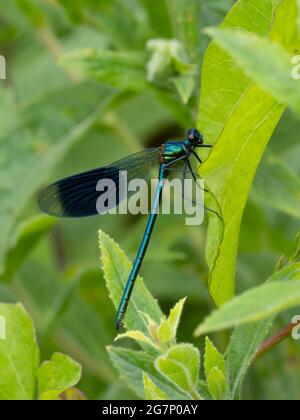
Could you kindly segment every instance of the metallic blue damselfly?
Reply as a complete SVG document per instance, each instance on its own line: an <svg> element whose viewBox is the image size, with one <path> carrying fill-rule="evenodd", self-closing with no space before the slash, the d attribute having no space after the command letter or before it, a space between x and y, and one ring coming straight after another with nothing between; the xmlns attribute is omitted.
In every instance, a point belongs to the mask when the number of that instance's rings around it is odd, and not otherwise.
<svg viewBox="0 0 300 420"><path fill-rule="evenodd" d="M117 162L107 166L63 179L45 188L39 195L39 204L41 209L48 214L57 217L70 217L75 218L91 216L99 214L96 204L99 197L99 191L97 191L97 185L100 179L109 179L115 182L116 205L120 205L121 197L120 172L127 171L127 182L133 179L140 178L146 179L153 170L157 168L158 178L158 184L145 232L136 258L127 282L116 316L116 326L118 331L122 325L133 288L139 272L148 247L155 223L162 196L164 179L168 177L172 167L180 162L184 164L184 175L189 172L197 184L197 178L192 169L190 157L194 156L201 165L202 162L194 150L198 148L208 148L213 147L205 144L202 136L197 129L190 129L185 140L177 141L169 141L157 148L150 148L125 158ZM207 209L219 216L213 209Z"/></svg>

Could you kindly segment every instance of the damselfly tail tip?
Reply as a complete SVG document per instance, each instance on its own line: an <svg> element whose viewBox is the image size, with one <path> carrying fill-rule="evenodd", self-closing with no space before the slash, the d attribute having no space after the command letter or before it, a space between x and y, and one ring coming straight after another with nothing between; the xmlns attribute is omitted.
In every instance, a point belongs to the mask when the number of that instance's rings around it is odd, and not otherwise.
<svg viewBox="0 0 300 420"><path fill-rule="evenodd" d="M123 329L124 325L122 317L121 319L117 318L116 321L116 328L117 332L118 332Z"/></svg>

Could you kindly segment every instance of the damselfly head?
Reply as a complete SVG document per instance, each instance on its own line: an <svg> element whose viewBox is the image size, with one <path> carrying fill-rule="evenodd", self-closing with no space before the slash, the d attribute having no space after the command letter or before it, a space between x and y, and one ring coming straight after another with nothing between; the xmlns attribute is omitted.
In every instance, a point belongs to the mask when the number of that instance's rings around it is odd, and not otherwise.
<svg viewBox="0 0 300 420"><path fill-rule="evenodd" d="M192 145L192 146L197 147L201 146L204 142L204 140L202 134L196 129L190 129L189 131L188 129L188 134L187 138Z"/></svg>

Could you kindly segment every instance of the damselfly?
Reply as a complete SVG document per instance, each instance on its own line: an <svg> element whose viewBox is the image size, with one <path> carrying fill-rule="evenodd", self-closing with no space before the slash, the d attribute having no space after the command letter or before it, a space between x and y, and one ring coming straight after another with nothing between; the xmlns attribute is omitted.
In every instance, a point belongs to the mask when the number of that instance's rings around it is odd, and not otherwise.
<svg viewBox="0 0 300 420"><path fill-rule="evenodd" d="M157 168L158 176L158 184L144 235L136 258L127 282L116 316L116 326L118 330L122 325L132 291L148 246L154 226L161 201L164 181L169 175L176 163L183 162L184 168L182 172L184 176L189 172L197 184L197 177L192 169L190 157L194 156L201 165L201 160L194 150L198 148L209 148L213 146L204 144L203 136L195 128L188 131L187 138L181 141L169 141L157 148L150 148L130 156L108 166L93 170L63 179L45 188L39 195L39 205L44 212L57 217L85 217L99 214L96 204L100 194L97 186L100 180L107 179L112 180L116 187L114 191L117 197L115 204L119 205L122 199L121 194L121 172L127 172L126 182L136 178L148 178L153 169ZM208 209L219 217L218 213L211 209Z"/></svg>

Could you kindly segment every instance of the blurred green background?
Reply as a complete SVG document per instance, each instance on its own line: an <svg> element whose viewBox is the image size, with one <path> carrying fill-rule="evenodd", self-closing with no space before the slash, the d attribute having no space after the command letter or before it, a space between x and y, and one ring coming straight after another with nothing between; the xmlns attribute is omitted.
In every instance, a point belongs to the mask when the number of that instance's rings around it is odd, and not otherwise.
<svg viewBox="0 0 300 420"><path fill-rule="evenodd" d="M157 146L169 138L182 135L188 127L195 124L200 80L200 68L209 39L201 32L204 27L219 24L235 2L231 0L200 0L194 2L197 26L190 30L189 19L179 1L121 0L35 0L0 0L0 54L6 57L7 79L0 82L0 177L2 231L0 301L5 302L21 301L31 313L36 326L43 360L58 350L68 353L83 365L83 377L79 387L89 399L119 399L136 398L124 383L119 380L106 354L106 348L115 338L114 321L115 311L109 299L102 275L96 233L100 227L118 242L130 258L134 258L146 221L144 217L120 216L105 216L79 220L51 221L47 218L31 219L41 215L36 203L36 190L50 182L71 174L107 164L145 147ZM298 141L300 122L288 111L277 128L255 181L243 220L237 270L237 287L240 292L263 282L268 278L280 256L290 250L299 226L300 146ZM142 271L143 278L165 312L184 295L188 297L180 330L180 340L191 341L195 326L215 307L207 291L208 273L204 257L205 227L186 227L183 216L160 216ZM300 398L299 343L289 339L254 365L246 382L245 398L262 399L296 399ZM11 257L10 250L25 222L28 231L41 230L35 239L32 233L25 236L23 247ZM274 327L274 332L291 321L295 311L279 316ZM214 336L215 343L224 351L228 340L228 332ZM162 40L177 39L184 47L184 51L175 46L175 53ZM266 178L277 195L266 198ZM279 173L287 180L283 187ZM203 347L203 339L196 340L196 344ZM102 53L108 50L113 52L111 57ZM101 52L97 56L88 47ZM88 57L82 67L82 56ZM150 40L156 40L151 48Z"/></svg>

